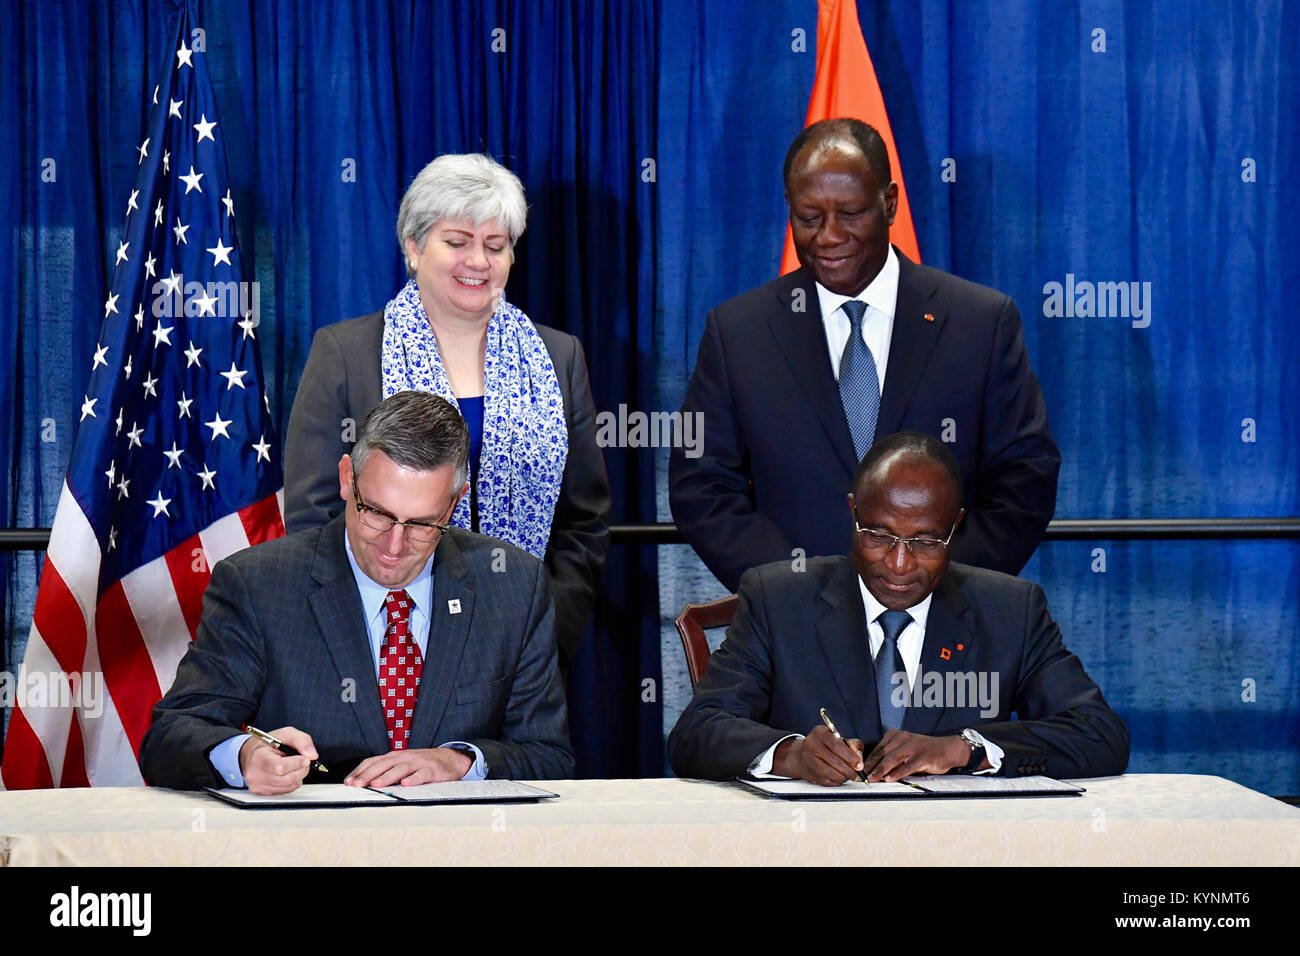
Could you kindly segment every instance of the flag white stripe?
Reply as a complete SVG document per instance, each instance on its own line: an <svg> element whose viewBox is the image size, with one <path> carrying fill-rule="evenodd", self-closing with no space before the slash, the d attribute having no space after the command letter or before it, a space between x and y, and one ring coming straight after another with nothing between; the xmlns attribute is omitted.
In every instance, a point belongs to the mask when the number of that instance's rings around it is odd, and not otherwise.
<svg viewBox="0 0 1300 956"><path fill-rule="evenodd" d="M56 569L81 611L87 634L87 645L92 641L100 559L99 545L89 522L64 480L62 484L46 558ZM46 706L38 707L21 706L24 716L44 750L55 787L59 786L73 712L71 708ZM45 674L47 682L51 675L64 671L33 620L23 665L20 671L19 686L26 687L28 673ZM86 671L84 663L70 662Z"/></svg>
<svg viewBox="0 0 1300 956"><path fill-rule="evenodd" d="M190 644L189 631L175 592L175 587L165 558L159 557L141 566L121 579L122 588L150 656L161 693L166 693L174 679L177 665Z"/></svg>
<svg viewBox="0 0 1300 956"><path fill-rule="evenodd" d="M97 639L93 638L88 641L86 663L87 673L96 675L102 695L103 707L101 716L82 720L87 778L92 786L139 786L144 783L131 745L111 696L103 679Z"/></svg>
<svg viewBox="0 0 1300 956"><path fill-rule="evenodd" d="M58 700L37 701L25 699L30 679L34 678L48 688L55 676L64 672L37 628L33 624L15 692L17 703L40 743L49 764L54 787L59 787L73 711L71 706L50 706Z"/></svg>
<svg viewBox="0 0 1300 956"><path fill-rule="evenodd" d="M92 785L138 786L143 783L131 745L103 678L95 623L101 555L99 543L82 509L68 488L65 481L52 532L47 560L53 562L80 606L86 621L86 649L82 672L96 682L102 711L98 715L82 712L79 716L83 740L87 778ZM69 726L65 725L57 765L51 758L57 787L61 771ZM51 754L51 748L42 736L47 755Z"/></svg>
<svg viewBox="0 0 1300 956"><path fill-rule="evenodd" d="M249 540L238 512L224 516L201 531L199 536L205 552L209 570L225 557L249 547Z"/></svg>
<svg viewBox="0 0 1300 956"><path fill-rule="evenodd" d="M64 481L47 550L47 561L51 559L81 609L88 633L92 629L98 595L98 578L101 562L100 547L94 531L80 505Z"/></svg>

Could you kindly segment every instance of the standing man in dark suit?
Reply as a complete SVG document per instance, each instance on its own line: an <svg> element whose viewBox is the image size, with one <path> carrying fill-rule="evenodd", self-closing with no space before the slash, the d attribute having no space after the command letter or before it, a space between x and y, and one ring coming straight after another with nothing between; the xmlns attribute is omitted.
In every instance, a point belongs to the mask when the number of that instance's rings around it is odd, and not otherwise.
<svg viewBox="0 0 1300 956"><path fill-rule="evenodd" d="M1030 557L1054 511L1060 454L1049 433L1045 402L1026 353L1017 308L1007 295L906 260L887 240L898 198L885 147L876 131L858 120L836 119L812 124L796 138L785 159L785 188L800 269L723 303L710 313L682 411L703 413L703 454L693 460L674 448L670 460L670 501L674 519L711 571L732 591L745 570L758 564L807 556L845 553L850 539L834 516L856 465L877 437L907 428L935 435L949 445L957 459L969 512L951 546L955 560L1016 574Z"/></svg>
<svg viewBox="0 0 1300 956"><path fill-rule="evenodd" d="M350 455L342 455L337 472L345 513L323 527L295 533L233 555L214 566L197 637L180 664L172 686L157 706L140 754L143 775L151 784L181 788L246 785L257 794L286 794L301 785L315 759L350 784L380 786L490 777L543 779L572 776L574 763L557 665L552 601L542 561L515 547L445 524L466 489L468 428L456 408L440 396L407 390L387 398L372 411ZM269 731L301 754L289 757L241 729L248 724Z"/></svg>
<svg viewBox="0 0 1300 956"><path fill-rule="evenodd" d="M864 771L870 781L894 781L912 774L960 771L1011 776L1039 774L1068 778L1120 774L1128 764L1129 740L1126 728L1065 644L1038 585L1005 574L949 563L949 547L963 521L960 473L949 449L932 436L908 431L881 439L864 458L853 481L847 525L854 542L851 557L816 558L801 572L785 561L749 570L741 580L739 611L669 739L670 764L679 776L725 779L746 774L796 777L834 787ZM824 706L846 740L838 740L819 719Z"/></svg>

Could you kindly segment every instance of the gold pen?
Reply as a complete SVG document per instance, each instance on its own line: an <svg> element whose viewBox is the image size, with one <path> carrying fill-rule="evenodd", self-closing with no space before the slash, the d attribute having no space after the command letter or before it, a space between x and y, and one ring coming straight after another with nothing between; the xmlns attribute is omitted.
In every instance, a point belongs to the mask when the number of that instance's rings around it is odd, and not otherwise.
<svg viewBox="0 0 1300 956"><path fill-rule="evenodd" d="M845 743L847 747L847 742L835 726L824 707L819 710L822 720L828 729L834 736L838 740ZM868 779L862 770L856 770L857 774L864 785L869 785Z"/></svg>
<svg viewBox="0 0 1300 956"><path fill-rule="evenodd" d="M300 755L298 751L268 733L249 725L247 725L247 732L254 735L288 756ZM311 763L311 767L322 773L328 773L328 769L318 760Z"/></svg>

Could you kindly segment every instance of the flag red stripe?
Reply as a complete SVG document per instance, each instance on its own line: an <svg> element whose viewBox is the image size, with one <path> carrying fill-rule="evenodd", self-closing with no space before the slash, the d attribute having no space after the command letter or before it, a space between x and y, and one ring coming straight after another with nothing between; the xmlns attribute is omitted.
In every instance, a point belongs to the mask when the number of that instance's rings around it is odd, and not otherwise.
<svg viewBox="0 0 1300 956"><path fill-rule="evenodd" d="M45 643L63 671L68 674L81 672L84 666L87 637L83 612L57 568L55 555L47 557L41 578L34 610L34 623Z"/></svg>
<svg viewBox="0 0 1300 956"><path fill-rule="evenodd" d="M14 707L11 713L4 751L3 763L0 769L6 789L25 789L48 788L53 786L52 776L43 746L19 707Z"/></svg>
<svg viewBox="0 0 1300 956"><path fill-rule="evenodd" d="M87 773L83 739L79 716L79 713L74 713L71 718L63 769L60 781L60 787L89 787L90 783Z"/></svg>
<svg viewBox="0 0 1300 956"><path fill-rule="evenodd" d="M153 706L162 697L151 658L120 582L116 582L102 595L96 611L96 631L99 638L99 652L106 685L137 759L141 742L149 725Z"/></svg>
<svg viewBox="0 0 1300 956"><path fill-rule="evenodd" d="M242 509L238 512L251 546L282 536L286 533L276 495L271 495Z"/></svg>
<svg viewBox="0 0 1300 956"><path fill-rule="evenodd" d="M202 597L210 578L210 571L199 535L195 535L173 548L164 555L176 596L192 640L196 635L202 607Z"/></svg>

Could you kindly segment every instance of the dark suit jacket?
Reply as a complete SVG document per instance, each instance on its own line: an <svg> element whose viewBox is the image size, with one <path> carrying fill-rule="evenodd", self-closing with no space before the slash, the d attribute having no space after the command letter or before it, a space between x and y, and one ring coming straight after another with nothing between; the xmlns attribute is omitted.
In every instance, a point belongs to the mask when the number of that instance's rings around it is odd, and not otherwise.
<svg viewBox="0 0 1300 956"><path fill-rule="evenodd" d="M808 556L848 554L852 526L845 503L857 459L831 365L814 281L801 269L721 304L709 314L682 412L703 412L703 455L690 460L677 448L670 454L670 501L674 519L711 571L732 591L747 567L788 559L797 546ZM1030 557L1054 511L1060 454L1049 433L1046 406L1025 349L1018 312L1009 296L940 271L915 264L899 254L900 274L895 316L876 437L913 429L946 439L945 419L953 419L956 440L949 443L962 472L967 515L952 542L952 557L963 562L1017 574Z"/></svg>
<svg viewBox="0 0 1300 956"><path fill-rule="evenodd" d="M845 738L861 738L868 754L882 736L865 610L856 572L849 557L814 559L799 573L787 561L750 570L741 580L739 609L725 638L671 734L668 747L672 767L679 776L724 779L744 775L754 759L790 733L807 734L820 723L819 708L825 706ZM1005 750L1000 775L1044 774L1062 779L1123 773L1129 756L1129 735L1075 655L1067 652L1039 585L996 572L951 563L931 602L921 658L921 674L981 673L998 675L996 715L981 717L977 694L965 693L965 707L955 697L933 702L950 706L908 706L902 730L934 736L951 736L970 726Z"/></svg>
<svg viewBox="0 0 1300 956"><path fill-rule="evenodd" d="M383 311L318 329L301 378L290 417L285 446L285 524L290 532L323 525L342 511L343 503L338 494L337 462L350 449L367 416L382 399L380 360L383 330ZM545 560L555 602L557 640L563 665L571 661L589 618L609 545L610 491L602 453L596 442L594 406L583 349L575 337L541 325L535 325L555 365L568 425L569 449ZM344 441L344 421L355 423Z"/></svg>
<svg viewBox="0 0 1300 956"><path fill-rule="evenodd" d="M327 769L338 780L364 758L390 751L359 594L344 548L344 520L341 516L324 527L289 535L234 554L213 567L197 636L179 665L173 685L156 706L139 754L143 775L149 784L184 789L226 785L209 763L209 751L248 724L267 730L291 725L310 734ZM454 740L470 742L483 752L490 777L529 779L566 778L574 773L565 701L555 659L553 606L540 560L493 539L455 529L441 540L435 553L432 622L410 738L411 748L429 748ZM508 548L505 572L493 572L493 551ZM450 614L448 601L458 598L462 612Z"/></svg>

